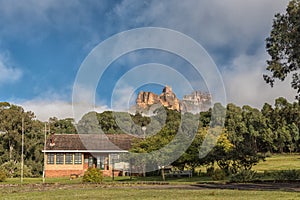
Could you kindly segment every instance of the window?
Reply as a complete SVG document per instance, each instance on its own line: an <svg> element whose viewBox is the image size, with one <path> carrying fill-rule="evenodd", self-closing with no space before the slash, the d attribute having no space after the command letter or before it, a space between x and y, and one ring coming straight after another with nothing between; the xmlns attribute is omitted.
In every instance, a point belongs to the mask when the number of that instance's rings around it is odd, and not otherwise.
<svg viewBox="0 0 300 200"><path fill-rule="evenodd" d="M74 156L74 164L82 164L82 154L80 153L75 153Z"/></svg>
<svg viewBox="0 0 300 200"><path fill-rule="evenodd" d="M97 159L97 168L101 169L102 171L104 168L105 156L98 156Z"/></svg>
<svg viewBox="0 0 300 200"><path fill-rule="evenodd" d="M89 156L88 162L88 166L89 168L93 167L94 162L94 158L91 156Z"/></svg>
<svg viewBox="0 0 300 200"><path fill-rule="evenodd" d="M71 153L66 153L65 156L65 164L73 164L73 154Z"/></svg>
<svg viewBox="0 0 300 200"><path fill-rule="evenodd" d="M47 156L47 164L54 164L54 153L48 153Z"/></svg>
<svg viewBox="0 0 300 200"><path fill-rule="evenodd" d="M64 153L57 153L56 156L56 164L64 164Z"/></svg>

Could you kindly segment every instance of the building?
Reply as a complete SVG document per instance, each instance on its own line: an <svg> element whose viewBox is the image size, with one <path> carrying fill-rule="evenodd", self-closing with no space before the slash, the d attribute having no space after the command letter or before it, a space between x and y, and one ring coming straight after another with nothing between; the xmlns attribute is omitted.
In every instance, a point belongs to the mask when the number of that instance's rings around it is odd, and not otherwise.
<svg viewBox="0 0 300 200"><path fill-rule="evenodd" d="M98 168L103 170L103 176L112 176L112 172L116 176L124 174L129 171L129 163L123 162L120 161L120 155L128 152L132 144L134 137L129 135L123 134L76 134L52 134L46 142L46 149L42 151L45 152L45 177L59 177L75 175L82 176L86 170L90 167Z"/></svg>

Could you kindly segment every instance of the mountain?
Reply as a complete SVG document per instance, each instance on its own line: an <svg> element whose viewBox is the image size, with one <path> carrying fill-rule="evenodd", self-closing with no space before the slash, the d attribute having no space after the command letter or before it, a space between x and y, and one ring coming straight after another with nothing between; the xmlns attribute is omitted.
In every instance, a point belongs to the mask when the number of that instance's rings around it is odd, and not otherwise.
<svg viewBox="0 0 300 200"><path fill-rule="evenodd" d="M190 112L197 113L199 112L208 110L210 108L211 104L212 97L211 96L209 93L203 93L199 91L195 91L190 94L191 95L186 95L184 96L182 101L181 102L181 111L186 112Z"/></svg>
<svg viewBox="0 0 300 200"><path fill-rule="evenodd" d="M168 108L168 109L180 111L185 112L194 112L192 113L208 110L211 104L211 95L208 93L203 93L198 91L194 91L192 94L186 95L185 95L181 101L178 99L170 86L165 86L163 89L162 93L159 95L156 94L151 92L145 92L143 91L139 92L138 96L136 100L136 107L139 109L149 109L152 105L159 104L164 106Z"/></svg>
<svg viewBox="0 0 300 200"><path fill-rule="evenodd" d="M155 94L151 92L145 92L143 91L139 92L138 96L136 100L137 107L142 109L146 109L155 104L160 104L168 108L168 109L180 111L180 102L179 100L173 92L171 87L167 86L165 88L164 86L162 93L159 95Z"/></svg>

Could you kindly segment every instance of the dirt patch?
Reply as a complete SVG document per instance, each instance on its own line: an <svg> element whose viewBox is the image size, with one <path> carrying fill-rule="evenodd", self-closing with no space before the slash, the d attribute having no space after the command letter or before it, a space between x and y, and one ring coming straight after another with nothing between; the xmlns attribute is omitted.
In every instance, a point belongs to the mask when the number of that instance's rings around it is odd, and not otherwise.
<svg viewBox="0 0 300 200"><path fill-rule="evenodd" d="M294 183L233 183L219 184L215 183L211 184L207 183L203 184L193 184L189 185L181 184L162 184L130 183L112 183L106 184L108 183L100 184L23 184L25 185L14 184L0 185L0 193L18 193L34 191L40 191L40 192L59 189L65 190L68 189L76 189L81 190L79 189L98 188L125 188L148 189L165 189L188 190L215 189L221 189L244 190L263 190L276 191L280 190L283 191L287 191L300 192L300 184L298 181L297 183L293 182Z"/></svg>

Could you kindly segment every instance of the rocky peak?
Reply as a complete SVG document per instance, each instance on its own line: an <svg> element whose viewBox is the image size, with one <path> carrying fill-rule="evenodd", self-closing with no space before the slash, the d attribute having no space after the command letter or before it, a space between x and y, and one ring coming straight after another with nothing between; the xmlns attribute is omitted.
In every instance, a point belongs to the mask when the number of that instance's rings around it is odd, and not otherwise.
<svg viewBox="0 0 300 200"><path fill-rule="evenodd" d="M139 108L145 109L154 104L156 104L160 102L159 100L159 96L158 95L151 92L148 92L140 91L136 100L136 103Z"/></svg>
<svg viewBox="0 0 300 200"><path fill-rule="evenodd" d="M184 112L198 112L208 110L211 105L212 96L208 93L203 93L199 91L195 91L190 94L191 95L186 95L184 96L182 101L181 102L181 110Z"/></svg>
<svg viewBox="0 0 300 200"><path fill-rule="evenodd" d="M146 109L152 105L155 104L161 104L169 109L176 110L180 111L180 104L178 99L175 94L174 92L173 94L172 88L168 86L167 86L165 87L164 87L162 92L158 97L158 95L151 92L145 92L143 91L139 92L136 102L138 108Z"/></svg>
<svg viewBox="0 0 300 200"><path fill-rule="evenodd" d="M208 110L210 108L211 104L211 95L208 93L203 93L199 91L195 91L188 95L184 96L182 102L178 99L170 86L165 86L162 91L163 92L159 95L151 92L145 92L143 91L139 92L138 96L136 100L136 104L138 109L147 109L151 106L155 104L160 104L169 109L174 110L185 112L189 112L196 113L202 111Z"/></svg>

